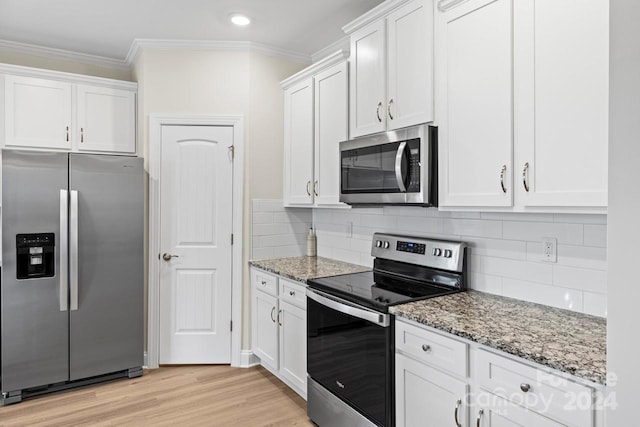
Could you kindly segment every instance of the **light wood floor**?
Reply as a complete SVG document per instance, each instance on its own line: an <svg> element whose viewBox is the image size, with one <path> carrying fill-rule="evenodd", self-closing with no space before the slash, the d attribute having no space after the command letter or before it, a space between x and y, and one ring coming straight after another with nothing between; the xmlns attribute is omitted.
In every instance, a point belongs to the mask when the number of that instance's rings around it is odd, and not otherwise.
<svg viewBox="0 0 640 427"><path fill-rule="evenodd" d="M314 426L306 417L306 402L262 367L244 368L213 366L186 366L164 367L154 370L146 371L142 377L130 380L124 379L100 385L27 399L21 403L0 408L0 426L108 426Z"/></svg>

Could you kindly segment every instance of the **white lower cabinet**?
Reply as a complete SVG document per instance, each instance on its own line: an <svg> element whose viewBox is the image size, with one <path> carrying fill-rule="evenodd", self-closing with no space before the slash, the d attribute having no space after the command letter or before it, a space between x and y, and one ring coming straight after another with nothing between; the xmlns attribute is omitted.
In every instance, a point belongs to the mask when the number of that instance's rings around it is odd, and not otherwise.
<svg viewBox="0 0 640 427"><path fill-rule="evenodd" d="M396 422L398 427L422 426L485 427L604 427L603 411L597 410L594 403L598 394L603 395L605 388L599 385L584 384L580 379L557 373L519 358L497 354L496 350L475 343L471 343L449 334L419 325L399 318L396 322L396 389Z"/></svg>
<svg viewBox="0 0 640 427"><path fill-rule="evenodd" d="M252 343L253 353L259 358L262 365L304 398L306 398L306 308L305 285L268 273L252 267L251 271L252 291Z"/></svg>
<svg viewBox="0 0 640 427"><path fill-rule="evenodd" d="M428 425L439 426L455 426L457 421L460 425L467 425L467 407L463 403L468 391L468 386L466 382L443 373L429 366L399 353L396 357L396 427L416 427Z"/></svg>

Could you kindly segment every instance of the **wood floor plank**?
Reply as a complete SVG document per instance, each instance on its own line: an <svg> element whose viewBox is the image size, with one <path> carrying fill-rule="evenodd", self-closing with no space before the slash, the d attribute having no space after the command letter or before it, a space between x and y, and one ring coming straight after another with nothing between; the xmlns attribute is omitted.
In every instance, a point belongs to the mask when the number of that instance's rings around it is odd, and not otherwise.
<svg viewBox="0 0 640 427"><path fill-rule="evenodd" d="M120 380L100 385L28 399L18 404L0 408L0 427L4 427L133 426L221 426L249 426L253 427L282 426L313 426L306 416L306 402L262 367L245 368L233 368L223 365L168 366L144 372L142 377L129 380Z"/></svg>

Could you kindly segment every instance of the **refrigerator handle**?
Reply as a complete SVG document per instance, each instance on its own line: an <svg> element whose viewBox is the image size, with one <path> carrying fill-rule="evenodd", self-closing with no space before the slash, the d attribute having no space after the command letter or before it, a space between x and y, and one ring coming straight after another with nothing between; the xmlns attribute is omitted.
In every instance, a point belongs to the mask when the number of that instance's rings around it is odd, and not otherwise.
<svg viewBox="0 0 640 427"><path fill-rule="evenodd" d="M60 311L68 311L68 194L67 190L60 189L60 229L59 242L60 246L59 263L59 297Z"/></svg>
<svg viewBox="0 0 640 427"><path fill-rule="evenodd" d="M70 310L73 311L78 309L78 192L75 190L70 190L70 211L69 250L69 262L70 292Z"/></svg>

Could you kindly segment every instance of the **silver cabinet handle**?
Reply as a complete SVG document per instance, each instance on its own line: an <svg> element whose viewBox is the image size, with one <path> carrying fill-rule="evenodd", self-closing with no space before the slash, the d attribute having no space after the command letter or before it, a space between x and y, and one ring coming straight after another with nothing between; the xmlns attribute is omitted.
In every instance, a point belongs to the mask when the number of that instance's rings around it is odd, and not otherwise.
<svg viewBox="0 0 640 427"><path fill-rule="evenodd" d="M524 188L526 192L529 192L528 177L528 172L529 164L527 161L524 166L522 175L523 183Z"/></svg>
<svg viewBox="0 0 640 427"><path fill-rule="evenodd" d="M390 119L391 120L395 119L394 118L391 112L391 105L394 101L393 98L391 98L388 103L387 108L387 112Z"/></svg>
<svg viewBox="0 0 640 427"><path fill-rule="evenodd" d="M68 191L61 189L59 194L60 202L60 235L59 239L60 249L59 280L59 295L60 311L68 311L68 260L67 256L68 252L68 199Z"/></svg>
<svg viewBox="0 0 640 427"><path fill-rule="evenodd" d="M311 182L312 181L307 181L306 189L308 196L311 196L310 188Z"/></svg>
<svg viewBox="0 0 640 427"><path fill-rule="evenodd" d="M176 255L173 255L168 253L164 253L162 256L163 260L168 261L169 261L173 258L177 258L180 256Z"/></svg>
<svg viewBox="0 0 640 427"><path fill-rule="evenodd" d="M264 286L266 286L267 282L263 280L262 282L261 280L261 284Z"/></svg>
<svg viewBox="0 0 640 427"><path fill-rule="evenodd" d="M306 294L308 298L315 301L320 304L339 312L361 319L371 322L379 326L386 327L390 327L390 315L380 313L354 306L348 302L320 291L307 289Z"/></svg>
<svg viewBox="0 0 640 427"><path fill-rule="evenodd" d="M295 292L293 291L291 291L289 292L290 296L295 296Z"/></svg>
<svg viewBox="0 0 640 427"><path fill-rule="evenodd" d="M481 425L481 419L484 413L484 410L482 409L481 408L478 412L477 422L476 423L476 427L480 427Z"/></svg>
<svg viewBox="0 0 640 427"><path fill-rule="evenodd" d="M69 252L70 256L69 261L70 293L70 311L78 310L78 255L79 257L78 248L78 191L74 190L70 190L70 207Z"/></svg>
<svg viewBox="0 0 640 427"><path fill-rule="evenodd" d="M403 140L400 144L397 150L395 161L395 173L397 184L401 192L406 192L406 187L404 183L404 177L402 171L402 162L407 144L407 142Z"/></svg>
<svg viewBox="0 0 640 427"><path fill-rule="evenodd" d="M503 165L500 174L500 183L503 193L507 193L507 190L505 186L505 182L504 180L507 168L507 166L505 165Z"/></svg>
<svg viewBox="0 0 640 427"><path fill-rule="evenodd" d="M454 412L454 420L456 427L462 427L462 426L459 421L458 414L460 408L462 403L462 399L458 399L456 403L455 409Z"/></svg>
<svg viewBox="0 0 640 427"><path fill-rule="evenodd" d="M529 392L531 388L530 384L526 383L522 383L520 386L520 388L524 393Z"/></svg>
<svg viewBox="0 0 640 427"><path fill-rule="evenodd" d="M272 307L271 314L270 316L273 323L276 323L276 321L274 317L275 310L276 306Z"/></svg>
<svg viewBox="0 0 640 427"><path fill-rule="evenodd" d="M84 141L84 131L82 127L81 128L81 141L79 142L83 143Z"/></svg>
<svg viewBox="0 0 640 427"><path fill-rule="evenodd" d="M379 102L377 105L376 111L376 115L379 122L382 122L382 119L380 115L380 107L384 106L383 105L382 102Z"/></svg>
<svg viewBox="0 0 640 427"><path fill-rule="evenodd" d="M429 352L431 349L430 345L424 344L423 343L422 347L421 347L424 352Z"/></svg>
<svg viewBox="0 0 640 427"><path fill-rule="evenodd" d="M277 318L278 322L278 325L281 326L282 326L281 317L282 310L280 309L278 312Z"/></svg>
<svg viewBox="0 0 640 427"><path fill-rule="evenodd" d="M66 142L69 142L69 126L66 126Z"/></svg>
<svg viewBox="0 0 640 427"><path fill-rule="evenodd" d="M318 180L316 180L314 186L314 193L317 198L318 195L318 188L319 184Z"/></svg>

